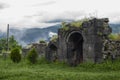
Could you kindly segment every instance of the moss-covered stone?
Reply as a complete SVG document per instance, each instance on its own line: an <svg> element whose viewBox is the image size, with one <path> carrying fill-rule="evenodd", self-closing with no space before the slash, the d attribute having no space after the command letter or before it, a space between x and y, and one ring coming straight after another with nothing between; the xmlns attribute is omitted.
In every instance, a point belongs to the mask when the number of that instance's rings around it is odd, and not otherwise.
<svg viewBox="0 0 120 80"><path fill-rule="evenodd" d="M58 37L59 36L55 35L50 39L50 41L55 42L57 41Z"/></svg>
<svg viewBox="0 0 120 80"><path fill-rule="evenodd" d="M89 21L89 19L87 18L83 18L85 19L82 19L78 21L74 21L69 23L65 22L62 22L62 28L61 29L65 31L67 31L72 27L82 28L82 24L87 21Z"/></svg>

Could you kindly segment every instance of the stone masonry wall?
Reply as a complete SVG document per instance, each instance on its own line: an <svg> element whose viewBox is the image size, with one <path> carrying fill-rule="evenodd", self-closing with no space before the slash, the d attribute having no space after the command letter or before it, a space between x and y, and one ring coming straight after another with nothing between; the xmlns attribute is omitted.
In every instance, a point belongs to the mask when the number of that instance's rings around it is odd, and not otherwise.
<svg viewBox="0 0 120 80"><path fill-rule="evenodd" d="M109 40L105 40L104 43L103 48L102 52L103 50L103 58L105 59L112 58L110 59L115 59L119 57L120 57L120 41Z"/></svg>

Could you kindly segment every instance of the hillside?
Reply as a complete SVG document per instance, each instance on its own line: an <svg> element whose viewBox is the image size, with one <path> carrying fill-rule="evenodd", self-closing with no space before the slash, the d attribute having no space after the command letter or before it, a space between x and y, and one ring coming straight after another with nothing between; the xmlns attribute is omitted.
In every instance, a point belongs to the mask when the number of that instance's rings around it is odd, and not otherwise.
<svg viewBox="0 0 120 80"><path fill-rule="evenodd" d="M43 39L47 41L49 41L50 37L51 36L53 36L51 35L57 33L58 29L59 27L60 29L60 25L54 25L56 26L52 26L45 28L34 28L20 29L10 28L10 35L14 35L15 39L22 45L25 45L33 42L37 42L41 39ZM6 35L6 33L4 32L0 32L0 38L7 36Z"/></svg>
<svg viewBox="0 0 120 80"><path fill-rule="evenodd" d="M120 24L110 24L110 26L112 29L112 33L120 33Z"/></svg>

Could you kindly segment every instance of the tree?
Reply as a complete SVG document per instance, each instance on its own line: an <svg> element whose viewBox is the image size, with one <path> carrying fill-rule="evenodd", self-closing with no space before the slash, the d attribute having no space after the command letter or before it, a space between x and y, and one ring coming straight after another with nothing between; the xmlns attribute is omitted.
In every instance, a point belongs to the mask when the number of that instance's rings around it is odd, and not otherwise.
<svg viewBox="0 0 120 80"><path fill-rule="evenodd" d="M21 47L15 39L14 36L10 36L12 37L9 37L9 50L13 50L11 49L18 47L16 48L21 48ZM7 50L7 42L6 38L1 38L0 41L0 52L1 54L2 50Z"/></svg>
<svg viewBox="0 0 120 80"><path fill-rule="evenodd" d="M6 39L5 38L1 38L0 41L0 52L1 54L2 50L6 50L7 48L6 43Z"/></svg>
<svg viewBox="0 0 120 80"><path fill-rule="evenodd" d="M36 48L32 48L28 53L27 57L28 61L29 61L33 64L35 64L37 62L38 54L35 49Z"/></svg>
<svg viewBox="0 0 120 80"><path fill-rule="evenodd" d="M21 47L15 39L13 35L9 38L9 47L11 51L12 49L13 48L18 47L16 48L21 48Z"/></svg>
<svg viewBox="0 0 120 80"><path fill-rule="evenodd" d="M10 56L11 60L15 63L19 63L21 60L21 56L19 48L15 48L11 50Z"/></svg>

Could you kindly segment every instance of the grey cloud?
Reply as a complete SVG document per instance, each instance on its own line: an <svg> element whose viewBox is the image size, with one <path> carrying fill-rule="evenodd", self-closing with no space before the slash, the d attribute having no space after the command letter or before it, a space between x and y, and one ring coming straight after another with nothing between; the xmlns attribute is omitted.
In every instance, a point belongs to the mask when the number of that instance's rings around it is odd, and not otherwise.
<svg viewBox="0 0 120 80"><path fill-rule="evenodd" d="M32 15L24 16L24 19L22 20L25 20L29 22L34 25L34 26L38 24L38 25L42 26L46 26L50 25L59 24L62 22L69 22L77 20L80 20L77 18L82 17L86 14L85 13L81 11L77 12L72 12L68 11L60 13L55 14L54 12L54 14L47 12L43 11L41 12L40 12L36 14Z"/></svg>
<svg viewBox="0 0 120 80"><path fill-rule="evenodd" d="M4 3L1 3L0 1L0 9L3 9L8 7L10 6Z"/></svg>
<svg viewBox="0 0 120 80"><path fill-rule="evenodd" d="M120 23L120 12L115 12L107 14L106 18L107 17L109 17L110 23Z"/></svg>
<svg viewBox="0 0 120 80"><path fill-rule="evenodd" d="M38 14L31 15L25 16L23 17L25 18L32 18L37 17L44 16L45 12L41 12Z"/></svg>
<svg viewBox="0 0 120 80"><path fill-rule="evenodd" d="M56 3L56 1L50 1L48 2L41 3L34 5L32 6L40 6L51 5Z"/></svg>
<svg viewBox="0 0 120 80"><path fill-rule="evenodd" d="M40 22L51 23L57 23L65 21L69 21L67 22L73 21L80 17L84 16L86 14L83 12L65 12L58 14L54 15L48 14L50 13L46 14L42 15L43 16L39 15L37 16L40 17L38 21Z"/></svg>

